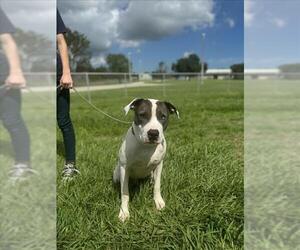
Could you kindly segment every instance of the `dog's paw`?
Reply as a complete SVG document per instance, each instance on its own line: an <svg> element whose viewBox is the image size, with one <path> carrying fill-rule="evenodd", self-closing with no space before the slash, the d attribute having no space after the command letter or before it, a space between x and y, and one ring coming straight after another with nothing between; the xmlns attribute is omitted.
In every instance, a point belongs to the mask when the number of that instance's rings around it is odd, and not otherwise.
<svg viewBox="0 0 300 250"><path fill-rule="evenodd" d="M121 208L119 213L119 217L118 215L120 221L123 222L125 222L128 218L129 220L129 211L127 210L125 210Z"/></svg>
<svg viewBox="0 0 300 250"><path fill-rule="evenodd" d="M160 196L156 196L158 197L154 197L154 199L156 207L157 210L161 210L165 207L165 203L162 197Z"/></svg>

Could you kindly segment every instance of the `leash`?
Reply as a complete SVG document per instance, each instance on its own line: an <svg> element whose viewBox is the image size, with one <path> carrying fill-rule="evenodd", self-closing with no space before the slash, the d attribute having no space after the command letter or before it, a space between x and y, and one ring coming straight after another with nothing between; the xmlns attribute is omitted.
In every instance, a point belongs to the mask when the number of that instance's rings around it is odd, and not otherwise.
<svg viewBox="0 0 300 250"><path fill-rule="evenodd" d="M110 115L104 111L100 109L93 104L82 95L81 95L77 89L73 87L74 92L85 102L90 106L96 111L101 114L117 122L124 124L130 124L133 122L128 122L117 118L111 115ZM29 86L26 86L25 89L26 89L31 93L32 93L40 98L41 100L46 101L46 100L39 95L37 94L33 91L31 89ZM0 90L5 89L8 87L5 85L2 86L0 86ZM60 84L59 86L56 87L57 90L60 90L61 88ZM49 102L48 99L47 102Z"/></svg>
<svg viewBox="0 0 300 250"><path fill-rule="evenodd" d="M111 115L110 115L104 111L100 109L93 104L82 95L81 95L77 89L73 87L74 88L72 88L77 95L85 102L89 105L96 111L99 113L100 113L105 116L117 122L125 124L130 124L133 122L129 122L122 120L121 120Z"/></svg>
<svg viewBox="0 0 300 250"><path fill-rule="evenodd" d="M37 93L32 90L29 86L27 86L23 89L25 89L32 94L42 101L45 102L49 103L49 104L53 105L54 103L45 98L44 98Z"/></svg>

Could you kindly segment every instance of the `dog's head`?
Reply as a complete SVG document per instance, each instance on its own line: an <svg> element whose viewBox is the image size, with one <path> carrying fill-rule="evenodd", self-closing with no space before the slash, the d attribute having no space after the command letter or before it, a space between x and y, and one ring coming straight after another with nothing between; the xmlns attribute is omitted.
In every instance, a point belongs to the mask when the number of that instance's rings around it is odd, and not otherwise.
<svg viewBox="0 0 300 250"><path fill-rule="evenodd" d="M163 133L166 129L168 125L169 115L172 114L176 114L179 119L179 113L174 105L168 102L151 99L133 99L124 109L127 114L130 110L134 110L135 114L133 126L133 132L138 140L146 144L160 144L164 139L164 135Z"/></svg>

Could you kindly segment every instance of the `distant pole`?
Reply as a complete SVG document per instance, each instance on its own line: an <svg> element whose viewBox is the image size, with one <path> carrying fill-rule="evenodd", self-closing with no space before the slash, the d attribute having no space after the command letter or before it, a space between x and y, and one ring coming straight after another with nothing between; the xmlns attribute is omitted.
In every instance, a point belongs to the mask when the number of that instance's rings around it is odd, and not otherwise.
<svg viewBox="0 0 300 250"><path fill-rule="evenodd" d="M131 82L131 57L130 59L131 54L132 53L128 52L128 81Z"/></svg>
<svg viewBox="0 0 300 250"><path fill-rule="evenodd" d="M201 58L202 56L201 61L201 85L203 85L204 81L204 59L205 43L206 33L202 33L202 53Z"/></svg>
<svg viewBox="0 0 300 250"><path fill-rule="evenodd" d="M124 80L125 78L124 85L124 91L125 97L128 97L127 82L126 77L126 73L124 73Z"/></svg>
<svg viewBox="0 0 300 250"><path fill-rule="evenodd" d="M90 85L90 81L88 72L85 73L87 87L88 93L88 99L90 103L92 102L91 95Z"/></svg>

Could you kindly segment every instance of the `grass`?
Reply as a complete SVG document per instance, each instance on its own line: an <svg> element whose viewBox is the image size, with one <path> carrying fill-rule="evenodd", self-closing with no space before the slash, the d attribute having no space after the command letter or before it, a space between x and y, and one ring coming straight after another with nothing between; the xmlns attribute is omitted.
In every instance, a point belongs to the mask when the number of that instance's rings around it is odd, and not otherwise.
<svg viewBox="0 0 300 250"><path fill-rule="evenodd" d="M300 190L299 165L300 157L299 130L300 126L299 111L299 97L298 92L299 84L299 80L290 80L279 79L271 81L259 80L247 80L245 87L245 155L244 153L245 162L245 248L254 249L270 249L279 250L299 249L300 243L300 212L299 208L300 204L299 194Z"/></svg>
<svg viewBox="0 0 300 250"><path fill-rule="evenodd" d="M8 181L8 173L13 163L13 152L8 134L1 125L0 130L0 186L0 249L20 249L25 250L48 249L54 249L56 242L55 234L56 226L56 209L55 180L56 172L55 168L56 162L55 138L56 132L55 113L54 102L50 103L45 101L49 96L45 94L40 94L41 99L31 94L25 94L23 97L23 115L30 133L31 141L31 151L32 167L39 173L27 181L14 184Z"/></svg>
<svg viewBox="0 0 300 250"><path fill-rule="evenodd" d="M124 90L99 91L92 93L92 100L95 105L119 117L123 117L122 107L129 103L134 97L150 97L158 99L165 99L173 103L180 111L181 119L172 118L166 133L168 147L162 175L162 195L166 202L166 208L160 212L155 210L152 193L152 186L148 181L131 186L131 193L134 194L130 202L130 220L124 224L119 222L118 217L120 202L119 193L112 183L112 173L116 164L118 150L128 126L116 123L96 113L76 96L72 94L72 116L77 138L77 162L82 174L73 182L66 185L62 183L59 175L63 165L62 137L58 132L58 147L57 218L57 249L243 249L243 243L243 109L243 81L221 81L207 80L197 93L195 81L176 81L166 87L167 98L163 98L161 86L128 89L128 96L124 96ZM125 118L130 121L132 116Z"/></svg>

